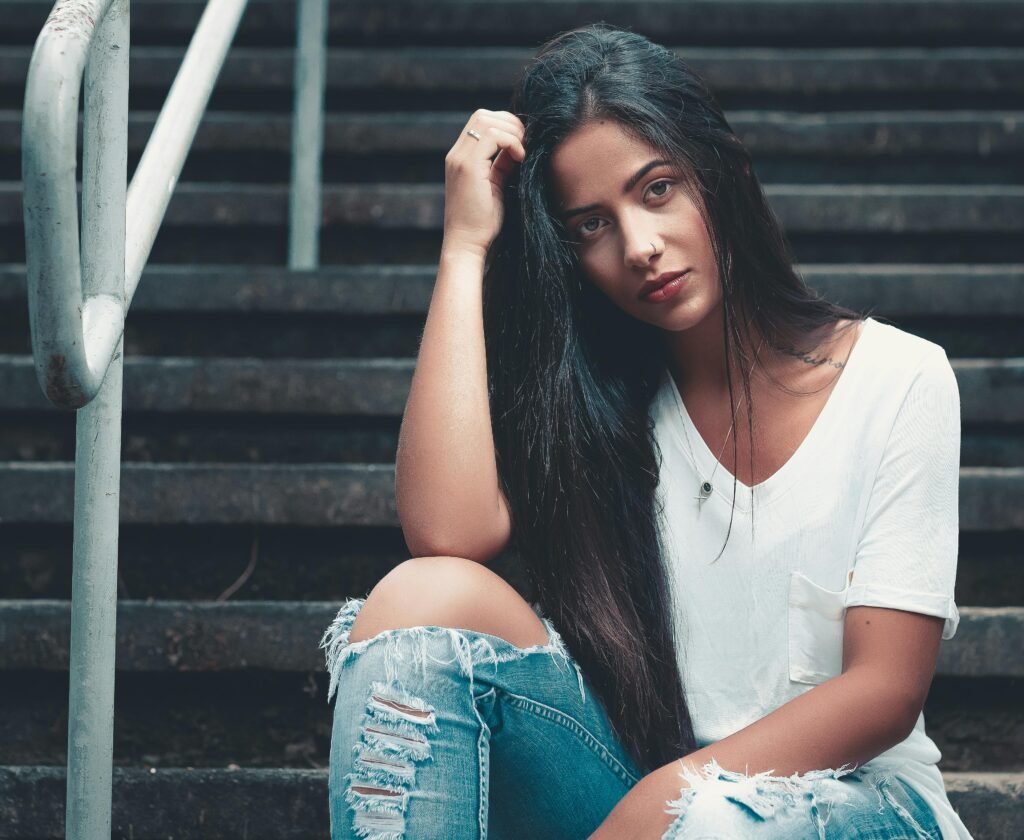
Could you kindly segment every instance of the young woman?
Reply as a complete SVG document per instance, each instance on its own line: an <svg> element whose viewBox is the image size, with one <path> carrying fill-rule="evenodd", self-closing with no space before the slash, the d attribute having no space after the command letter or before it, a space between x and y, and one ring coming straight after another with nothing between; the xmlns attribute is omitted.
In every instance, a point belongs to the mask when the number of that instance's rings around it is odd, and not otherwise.
<svg viewBox="0 0 1024 840"><path fill-rule="evenodd" d="M955 633L960 419L956 380L942 347L819 298L801 280L745 150L702 80L670 51L634 33L599 24L561 34L542 48L516 86L510 111L476 110L446 158L445 228L441 262L398 447L396 491L403 529L415 558L391 571L365 599L349 598L323 637L335 706L329 783L333 838L760 838L968 838L947 798L921 712L941 642ZM538 596L531 606L484 565L507 546L516 551Z"/></svg>

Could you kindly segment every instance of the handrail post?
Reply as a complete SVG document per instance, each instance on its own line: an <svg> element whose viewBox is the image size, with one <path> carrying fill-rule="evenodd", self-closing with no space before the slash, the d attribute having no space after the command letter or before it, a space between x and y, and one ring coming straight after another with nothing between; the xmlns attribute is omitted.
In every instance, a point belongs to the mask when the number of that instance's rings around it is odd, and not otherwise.
<svg viewBox="0 0 1024 840"><path fill-rule="evenodd" d="M113 742L124 320L193 137L246 6L246 0L209 0L129 187L126 180L130 29L130 0L57 0L36 42L28 70L22 122L22 172L30 333L37 380L49 401L60 408L77 410L74 494L68 745L65 835L76 840L108 840L111 834ZM78 101L84 83L81 226L79 220L76 178Z"/></svg>
<svg viewBox="0 0 1024 840"><path fill-rule="evenodd" d="M113 733L122 409L123 330L96 398L77 411L76 432L66 817L66 837L78 840L107 840L111 833ZM82 228L82 282L87 294L103 294L120 303L122 318L125 304L125 236L127 188L127 142L130 18L129 0L113 0L96 30L85 72L83 121Z"/></svg>
<svg viewBox="0 0 1024 840"><path fill-rule="evenodd" d="M328 0L298 0L297 35L294 71L294 105L291 138L291 185L290 189L288 265L292 269L316 268L319 264L319 235L321 211L321 182L328 5Z"/></svg>

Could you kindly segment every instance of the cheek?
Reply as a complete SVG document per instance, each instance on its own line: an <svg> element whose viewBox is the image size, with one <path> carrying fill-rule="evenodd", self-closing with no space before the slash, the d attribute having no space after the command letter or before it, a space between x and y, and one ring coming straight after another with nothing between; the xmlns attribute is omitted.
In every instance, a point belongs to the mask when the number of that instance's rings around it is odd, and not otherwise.
<svg viewBox="0 0 1024 840"><path fill-rule="evenodd" d="M577 252L579 256L579 262L584 272L596 282L609 282L616 276L617 264L614 258L602 247L602 243L592 243Z"/></svg>
<svg viewBox="0 0 1024 840"><path fill-rule="evenodd" d="M598 249L592 248L587 252L582 254L579 259L579 263L582 279L600 292L621 308L630 308L640 302L635 297L635 292L628 285L621 270L617 270L617 265L614 260L603 259L598 253Z"/></svg>
<svg viewBox="0 0 1024 840"><path fill-rule="evenodd" d="M585 281L600 287L604 287L607 281L606 274L602 269L600 261L593 258L592 252L587 251L583 252L578 252L580 271Z"/></svg>
<svg viewBox="0 0 1024 840"><path fill-rule="evenodd" d="M581 262L581 268L584 280L610 297L616 297L616 289L617 277L605 267L603 268L599 260L589 259L584 258Z"/></svg>

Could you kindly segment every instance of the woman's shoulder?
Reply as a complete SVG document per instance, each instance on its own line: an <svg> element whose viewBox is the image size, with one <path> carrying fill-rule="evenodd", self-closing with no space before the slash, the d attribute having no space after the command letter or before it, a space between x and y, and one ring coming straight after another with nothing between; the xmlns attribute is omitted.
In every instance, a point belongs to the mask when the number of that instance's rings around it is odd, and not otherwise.
<svg viewBox="0 0 1024 840"><path fill-rule="evenodd" d="M795 358L812 364L792 363L773 372L776 382L781 381L797 392L807 394L821 393L833 386L852 392L860 405L867 409L877 407L877 403L899 398L924 366L934 367L940 360L945 364L945 353L940 345L871 315L855 320L843 319L822 327L817 335L808 335L815 351L808 353L792 353ZM848 387L840 384L844 377L853 380ZM835 368L842 369L837 377Z"/></svg>
<svg viewBox="0 0 1024 840"><path fill-rule="evenodd" d="M864 329L871 332L861 338L871 338L865 348L865 367L869 369L872 380L890 390L901 382L908 387L920 376L942 376L953 371L943 346L924 337L872 316L865 319Z"/></svg>
<svg viewBox="0 0 1024 840"><path fill-rule="evenodd" d="M867 316L864 327L871 330L874 335L874 343L879 351L889 356L891 362L896 363L898 367L912 367L930 357L945 355L945 350L941 345L922 336L899 327L885 319L880 319L874 316Z"/></svg>
<svg viewBox="0 0 1024 840"><path fill-rule="evenodd" d="M925 431L934 432L937 420L944 420L942 428L950 433L960 425L960 397L956 374L942 345L888 323L871 319L874 341L863 371L861 402L880 426L889 427L898 423L905 433L915 436Z"/></svg>

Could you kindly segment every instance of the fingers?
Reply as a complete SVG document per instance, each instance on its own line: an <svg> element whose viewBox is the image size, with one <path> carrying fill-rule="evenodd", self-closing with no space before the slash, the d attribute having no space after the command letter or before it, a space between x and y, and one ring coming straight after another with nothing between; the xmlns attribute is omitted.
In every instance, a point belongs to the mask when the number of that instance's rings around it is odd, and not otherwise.
<svg viewBox="0 0 1024 840"><path fill-rule="evenodd" d="M520 140L510 133L504 132L497 132L511 139L501 150L492 163L489 174L489 179L499 187L503 186L508 175L517 164L522 162L525 157L525 150Z"/></svg>
<svg viewBox="0 0 1024 840"><path fill-rule="evenodd" d="M509 154L521 160L525 155L523 140L525 133L525 126L519 118L507 111L491 111L487 109L477 109L467 122L452 150L482 158L491 159L504 148L510 149ZM480 136L479 140L467 133L469 129L475 130Z"/></svg>
<svg viewBox="0 0 1024 840"><path fill-rule="evenodd" d="M516 129L516 133L521 139L525 132L525 125L520 119L520 118L508 111L495 111L490 113L495 117L511 123Z"/></svg>
<svg viewBox="0 0 1024 840"><path fill-rule="evenodd" d="M525 155L525 149L519 135L510 130L491 125L488 130L491 134L493 140L497 144L509 154L521 160Z"/></svg>
<svg viewBox="0 0 1024 840"><path fill-rule="evenodd" d="M507 111L493 111L481 108L474 112L467 123L466 128L475 127L477 120L482 120L491 119L510 124L520 138L525 132L525 126L517 116Z"/></svg>

